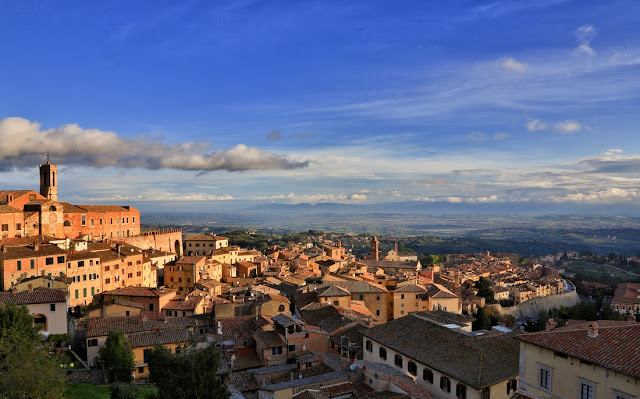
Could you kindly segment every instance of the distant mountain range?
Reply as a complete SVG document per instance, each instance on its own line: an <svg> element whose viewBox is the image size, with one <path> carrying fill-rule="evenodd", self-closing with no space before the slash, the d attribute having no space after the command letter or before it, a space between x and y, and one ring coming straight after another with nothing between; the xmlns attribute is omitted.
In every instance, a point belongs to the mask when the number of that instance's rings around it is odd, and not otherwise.
<svg viewBox="0 0 640 399"><path fill-rule="evenodd" d="M628 214L632 215L640 214L640 210L637 205L632 204L616 205L597 205L566 203L562 204L554 203L516 202L492 203L461 203L439 202L407 201L405 202L397 202L365 204L321 203L275 204L268 204L253 206L242 210L250 213L257 212L284 213L325 213L374 214L378 213L393 214L418 213L422 214L441 213L506 214L528 214L532 215L559 214L594 214L613 215Z"/></svg>

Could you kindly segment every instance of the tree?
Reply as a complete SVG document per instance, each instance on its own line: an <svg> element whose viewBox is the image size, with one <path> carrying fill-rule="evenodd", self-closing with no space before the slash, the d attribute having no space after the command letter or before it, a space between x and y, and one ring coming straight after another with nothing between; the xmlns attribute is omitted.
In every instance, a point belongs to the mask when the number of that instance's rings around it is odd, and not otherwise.
<svg viewBox="0 0 640 399"><path fill-rule="evenodd" d="M54 356L49 355L47 351L39 348L43 338L39 333L39 328L33 325L33 318L26 307L10 303L4 306L0 306L0 399L24 398L35 399L63 399L66 388L65 376Z"/></svg>
<svg viewBox="0 0 640 399"><path fill-rule="evenodd" d="M134 364L134 354L130 351L128 342L125 335L121 332L117 330L113 330L108 335L104 347L100 348L99 353L100 359L104 364L109 382L130 382L132 371Z"/></svg>
<svg viewBox="0 0 640 399"><path fill-rule="evenodd" d="M477 283L473 286L478 289L478 296L485 298L486 302L494 302L494 292L492 286L491 280L490 280L481 276Z"/></svg>
<svg viewBox="0 0 640 399"><path fill-rule="evenodd" d="M227 373L219 373L221 363L220 354L214 344L202 349L184 349L178 353L173 354L169 349L159 346L153 349L149 357L150 380L158 387L158 399L195 399L216 398L225 399L231 397L226 385Z"/></svg>

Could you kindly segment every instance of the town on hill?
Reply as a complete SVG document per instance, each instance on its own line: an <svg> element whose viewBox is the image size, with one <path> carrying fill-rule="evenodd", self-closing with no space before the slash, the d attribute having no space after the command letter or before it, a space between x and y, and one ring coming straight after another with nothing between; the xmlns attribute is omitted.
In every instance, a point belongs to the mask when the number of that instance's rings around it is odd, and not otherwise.
<svg viewBox="0 0 640 399"><path fill-rule="evenodd" d="M640 385L640 285L636 282L638 257L566 251L533 257L501 252L417 253L408 240L371 235L326 233L318 231L277 236L252 231L188 234L177 228L142 229L143 217L134 207L117 205L74 205L57 200L58 169L48 159L40 168L40 190L0 190L0 324L9 331L39 331L31 341L6 341L17 347L36 344L54 367L51 379L71 388L112 385L112 397L146 386L150 396L169 397L177 392L192 392L193 397L276 398L491 398L596 397L634 398ZM0 360L28 362L17 349L12 353L0 352ZM185 380L171 379L172 367L178 367ZM22 372L7 368L6 375L18 379Z"/></svg>

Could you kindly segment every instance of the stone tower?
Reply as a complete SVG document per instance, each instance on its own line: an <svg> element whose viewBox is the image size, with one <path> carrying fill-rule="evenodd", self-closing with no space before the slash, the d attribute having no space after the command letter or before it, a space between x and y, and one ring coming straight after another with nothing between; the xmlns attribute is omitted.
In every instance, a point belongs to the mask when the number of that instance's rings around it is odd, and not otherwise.
<svg viewBox="0 0 640 399"><path fill-rule="evenodd" d="M373 237L371 241L371 248L370 259L375 260L379 260L379 242L376 236L373 236Z"/></svg>
<svg viewBox="0 0 640 399"><path fill-rule="evenodd" d="M40 165L40 194L48 199L53 201L57 201L57 166L50 163L50 159L47 153L46 163Z"/></svg>

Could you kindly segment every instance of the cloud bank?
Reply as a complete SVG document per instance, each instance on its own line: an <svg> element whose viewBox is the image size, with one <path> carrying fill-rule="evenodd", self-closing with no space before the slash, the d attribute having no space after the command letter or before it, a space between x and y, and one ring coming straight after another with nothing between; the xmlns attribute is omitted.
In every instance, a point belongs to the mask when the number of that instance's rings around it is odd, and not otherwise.
<svg viewBox="0 0 640 399"><path fill-rule="evenodd" d="M210 144L202 142L185 142L171 145L145 136L130 138L124 137L112 132L95 129L85 129L75 124L65 125L55 129L41 129L39 123L16 117L0 119L0 168L4 169L26 167L42 161L44 154L48 152L56 163L71 165L85 165L99 168L110 167L157 169L163 168L194 171L213 171L217 170L236 171L304 168L308 166L308 161L294 161L280 155L264 151L258 148L239 144L229 149L214 151L209 151Z"/></svg>

